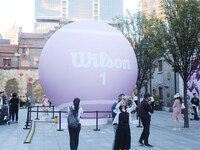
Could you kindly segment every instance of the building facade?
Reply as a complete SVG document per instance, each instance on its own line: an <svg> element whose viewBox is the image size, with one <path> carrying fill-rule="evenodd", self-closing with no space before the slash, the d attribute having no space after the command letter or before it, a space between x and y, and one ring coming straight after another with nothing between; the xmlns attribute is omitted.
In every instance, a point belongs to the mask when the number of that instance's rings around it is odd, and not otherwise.
<svg viewBox="0 0 200 150"><path fill-rule="evenodd" d="M148 15L146 16L153 14L151 13L155 13L156 17L159 19L163 19L165 18L165 14L164 16L163 11L161 7L162 3L161 4L162 0L142 0L142 11Z"/></svg>
<svg viewBox="0 0 200 150"><path fill-rule="evenodd" d="M116 16L122 15L123 13L123 0L35 0L35 17L36 21L35 26L35 33L46 33L51 30L55 30L54 29L55 26L59 26L62 21L66 21L70 22L80 20L95 20L107 22L112 22L112 19Z"/></svg>
<svg viewBox="0 0 200 150"><path fill-rule="evenodd" d="M1 76L0 77L0 91L5 91L8 97L9 97L11 93L16 92L20 96L32 96L34 101L35 97L39 97L40 103L44 94L44 93L40 84L39 79L38 69L39 61L39 57L46 42L55 31L54 29L54 31L47 33L49 34L29 33L23 33L23 32L19 34L19 44L17 45L4 44L0 44L0 67L1 65L0 72Z"/></svg>
<svg viewBox="0 0 200 150"><path fill-rule="evenodd" d="M161 58L156 62L157 66L154 73L153 72L153 77L143 89L142 91L143 93L148 92L152 94L153 95L158 95L161 101L162 100L163 102L163 106L166 107L171 107L173 103L175 93L179 92L180 90L179 81L180 79L178 73L176 73L174 72L172 67L163 59L165 58ZM162 5L161 2L163 0L142 0L142 10L147 16L148 17L152 15L153 12L157 18L163 20L165 19L165 14L164 16L163 11L161 5Z"/></svg>

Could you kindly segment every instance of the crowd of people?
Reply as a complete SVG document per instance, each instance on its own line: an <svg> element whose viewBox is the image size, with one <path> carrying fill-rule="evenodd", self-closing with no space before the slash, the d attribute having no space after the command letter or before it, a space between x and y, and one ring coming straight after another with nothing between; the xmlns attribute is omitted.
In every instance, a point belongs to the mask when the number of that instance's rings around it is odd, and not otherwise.
<svg viewBox="0 0 200 150"><path fill-rule="evenodd" d="M4 115L8 117L7 121L13 121L10 123L18 123L18 113L19 109L28 108L30 106L37 106L39 104L39 100L37 96L34 101L32 101L31 96L20 96L18 97L17 93L11 93L11 96L7 98L5 92L0 92L0 124L3 120L4 118L3 114ZM49 106L50 108L50 103L45 94L42 100L42 109L44 110L45 114L48 114ZM3 111L7 111L8 112L3 112ZM3 108L5 109L2 109Z"/></svg>
<svg viewBox="0 0 200 150"><path fill-rule="evenodd" d="M114 133L114 138L112 148L114 150L127 150L131 148L131 137L130 124L132 120L131 118L131 114L138 111L143 127L143 130L139 139L138 138L138 142L141 146L152 147L154 146L149 143L150 127L151 117L154 111L154 98L148 93L143 94L143 98L141 94L139 99L135 96L127 96L123 93L118 96L118 100L113 104L111 109L112 111L112 116L113 122L112 122ZM79 141L79 135L81 128L80 120L83 110L80 105L80 98L74 98L72 106L68 107L68 128L70 140L70 150L77 150ZM7 99L5 93L1 91L0 100L0 107L3 105L9 104L10 108L11 118L12 116L12 122L18 122L18 112L19 108L25 108L31 104L31 97L26 98L21 96L18 98L16 93L13 93L11 98ZM174 122L174 126L173 130L180 130L182 117L181 112L184 106L181 95L177 92L174 96L172 120ZM198 114L197 114L200 103L199 99L197 98L196 93L193 93L193 98L191 99L187 95L187 106L190 120L199 120ZM50 104L48 99L45 94L42 100L43 104L43 109L47 115ZM35 104L39 103L38 96L35 101ZM192 118L192 114L194 114L194 118ZM176 127L178 122L178 128ZM28 104L26 105L26 101ZM138 108L139 105L139 110Z"/></svg>

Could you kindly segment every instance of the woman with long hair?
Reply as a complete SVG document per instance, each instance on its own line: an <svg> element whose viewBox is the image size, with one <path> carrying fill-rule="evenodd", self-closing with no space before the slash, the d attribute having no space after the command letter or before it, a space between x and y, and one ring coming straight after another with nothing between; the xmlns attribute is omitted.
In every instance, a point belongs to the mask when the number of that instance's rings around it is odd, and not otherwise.
<svg viewBox="0 0 200 150"><path fill-rule="evenodd" d="M182 99L180 94L178 93L177 92L174 96L175 102L174 100L173 107L173 112L172 119L174 123L174 127L173 130L177 130L177 121L179 124L178 130L180 130L181 122L181 113Z"/></svg>
<svg viewBox="0 0 200 150"><path fill-rule="evenodd" d="M127 150L131 148L131 142L130 125L129 125L131 122L131 112L136 109L136 105L135 102L132 102L132 106L128 108L127 109L127 104L123 95L121 102L116 105L116 110L117 114L113 121L113 125L114 123L118 124L117 130L116 132L115 141L114 150Z"/></svg>
<svg viewBox="0 0 200 150"><path fill-rule="evenodd" d="M78 122L79 122L77 127L73 127L69 126L69 125L68 123L68 128L70 139L70 150L76 150L78 149L79 139L79 135L81 128L80 119L82 112L83 114L83 110L80 106L80 100L79 98L75 98L73 102L73 106L71 106L68 108L68 112L73 114L76 118L77 116Z"/></svg>

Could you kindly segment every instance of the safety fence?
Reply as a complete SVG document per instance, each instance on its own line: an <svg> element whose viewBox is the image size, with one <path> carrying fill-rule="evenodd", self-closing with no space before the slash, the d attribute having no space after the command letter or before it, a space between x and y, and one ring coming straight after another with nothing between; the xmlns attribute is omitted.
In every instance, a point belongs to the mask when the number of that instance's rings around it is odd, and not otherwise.
<svg viewBox="0 0 200 150"><path fill-rule="evenodd" d="M48 107L50 106L29 106L27 110L27 118L25 124L25 128L23 129L30 129L32 120L32 113L36 113L36 117L35 120L39 120L39 113L43 113L47 111L38 110L40 109L38 108ZM65 111L55 111L55 107L53 106L49 107L53 109L47 112L53 115L52 116L51 119L55 119L55 114L58 114L59 119L57 120L59 120L58 123L58 127L57 131L63 131L63 129L61 129L61 122L62 116L61 118L62 113L66 114L69 112ZM96 129L95 127L94 131L100 131L99 126L99 114L102 113L111 113L111 111L84 111L84 113L95 113L96 115ZM36 108L36 110L33 110L33 108Z"/></svg>

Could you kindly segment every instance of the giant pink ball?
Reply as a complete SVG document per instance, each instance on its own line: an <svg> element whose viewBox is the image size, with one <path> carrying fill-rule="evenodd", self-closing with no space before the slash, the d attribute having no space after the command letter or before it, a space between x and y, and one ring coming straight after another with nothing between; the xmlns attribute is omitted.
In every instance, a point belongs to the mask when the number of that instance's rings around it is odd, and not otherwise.
<svg viewBox="0 0 200 150"><path fill-rule="evenodd" d="M123 35L122 33L115 28L105 23L85 20L86 21L79 21L68 24L56 31L46 43L40 57L39 64L39 76L42 87L49 100L60 110L66 110L68 106L72 105L72 101L76 97L80 98L81 102L80 103L84 111L110 111L113 103L118 99L118 95L122 93L129 95L132 93L135 87L138 71L136 57L132 47L128 41ZM95 113L91 114L85 113L82 118L95 118L96 114ZM109 113L100 113L98 117L106 117Z"/></svg>

